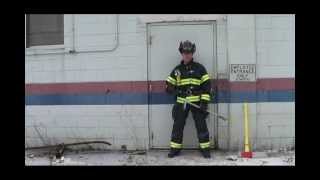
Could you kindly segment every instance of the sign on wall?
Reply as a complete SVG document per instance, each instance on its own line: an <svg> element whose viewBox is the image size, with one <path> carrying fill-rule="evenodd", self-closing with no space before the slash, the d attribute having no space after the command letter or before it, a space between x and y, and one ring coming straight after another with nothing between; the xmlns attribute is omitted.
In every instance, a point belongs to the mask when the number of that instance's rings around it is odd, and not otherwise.
<svg viewBox="0 0 320 180"><path fill-rule="evenodd" d="M230 64L230 81L255 81L256 79L256 65L254 64Z"/></svg>

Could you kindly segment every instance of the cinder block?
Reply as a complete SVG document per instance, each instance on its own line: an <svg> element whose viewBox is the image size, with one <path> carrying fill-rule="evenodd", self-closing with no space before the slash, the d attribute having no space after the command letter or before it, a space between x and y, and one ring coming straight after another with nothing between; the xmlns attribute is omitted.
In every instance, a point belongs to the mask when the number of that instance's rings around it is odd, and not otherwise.
<svg viewBox="0 0 320 180"><path fill-rule="evenodd" d="M114 128L112 129L112 133L115 138L121 138L119 139L126 138L138 139L143 138L148 138L148 129L146 128L139 128L132 126L122 126L124 127Z"/></svg>
<svg viewBox="0 0 320 180"><path fill-rule="evenodd" d="M260 117L257 118L259 118L258 123L258 137L293 137L294 135L294 122L292 122L291 118L284 119L283 118L282 123L277 122L279 121L279 117L274 117L270 119L267 120Z"/></svg>
<svg viewBox="0 0 320 180"><path fill-rule="evenodd" d="M218 129L218 136L219 140L217 141L220 141L220 139L228 139L229 137L228 130L228 126L219 126Z"/></svg>
<svg viewBox="0 0 320 180"><path fill-rule="evenodd" d="M115 21L116 16L114 15L75 15L75 30L77 35L96 34L101 34L108 33L110 34L115 32L116 28L115 24L116 20Z"/></svg>
<svg viewBox="0 0 320 180"><path fill-rule="evenodd" d="M295 27L293 25L293 23L294 15L282 15L284 16L279 16L271 17L271 27L274 29L287 29Z"/></svg>
<svg viewBox="0 0 320 180"><path fill-rule="evenodd" d="M228 28L237 29L250 29L254 28L254 15L228 15L228 19L227 24L228 22Z"/></svg>
<svg viewBox="0 0 320 180"><path fill-rule="evenodd" d="M255 15L256 17L256 28L259 29L270 29L272 27L271 24L271 16L267 15Z"/></svg>
<svg viewBox="0 0 320 180"><path fill-rule="evenodd" d="M259 52L257 54L257 61L258 63L256 65L256 69L260 69L258 70L265 68L263 67L268 65L269 58L270 60L269 56L268 49L263 50L265 51Z"/></svg>
<svg viewBox="0 0 320 180"><path fill-rule="evenodd" d="M288 66L292 63L289 63L294 60L289 58L291 53L294 53L294 50L293 52L291 48L290 50L289 42L272 42L273 46L271 47L269 47L269 64L267 65L280 66Z"/></svg>
<svg viewBox="0 0 320 180"><path fill-rule="evenodd" d="M29 63L31 67L31 71L42 71L43 69L43 67L44 63L38 60L41 60L39 59L32 58L33 60L30 59L28 62L28 65Z"/></svg>
<svg viewBox="0 0 320 180"><path fill-rule="evenodd" d="M295 70L294 65L289 65L291 66L264 66L259 68L259 71L257 71L257 76L260 78L278 78L280 77L284 78L289 77L287 78L295 77Z"/></svg>
<svg viewBox="0 0 320 180"><path fill-rule="evenodd" d="M226 139L219 139L218 142L219 149L224 150L228 150L228 140Z"/></svg>
<svg viewBox="0 0 320 180"><path fill-rule="evenodd" d="M136 20L128 21L124 21L120 20L120 34L123 33L136 33L137 31L137 26L136 28L137 22Z"/></svg>
<svg viewBox="0 0 320 180"><path fill-rule="evenodd" d="M123 45L139 45L138 40L141 39L145 39L142 37L138 35L142 33L137 34L139 33L121 33L121 36L119 36L120 40L120 43Z"/></svg>
<svg viewBox="0 0 320 180"><path fill-rule="evenodd" d="M73 70L78 70L82 69L82 62L77 58L74 57L76 56L70 56L64 60L64 64L63 69L64 71Z"/></svg>
<svg viewBox="0 0 320 180"><path fill-rule="evenodd" d="M256 31L256 35L257 41L289 41L291 37L290 30L291 29L261 29Z"/></svg>
<svg viewBox="0 0 320 180"><path fill-rule="evenodd" d="M293 102L273 102L271 103L257 103L257 112L259 115L262 114L294 114L295 112L295 103Z"/></svg>

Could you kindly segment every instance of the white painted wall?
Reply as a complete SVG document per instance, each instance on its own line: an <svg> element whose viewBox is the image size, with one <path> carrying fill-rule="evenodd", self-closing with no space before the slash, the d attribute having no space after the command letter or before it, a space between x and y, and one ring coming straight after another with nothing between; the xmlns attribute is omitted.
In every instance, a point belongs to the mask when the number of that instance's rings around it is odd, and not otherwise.
<svg viewBox="0 0 320 180"><path fill-rule="evenodd" d="M295 77L295 15L256 15L256 26L257 60L258 64L257 71L257 76L260 78L266 78L289 77Z"/></svg>
<svg viewBox="0 0 320 180"><path fill-rule="evenodd" d="M126 145L128 149L134 149L139 148L141 149L148 148L148 129L147 118L148 114L146 105L78 105L38 106L26 106L25 136L26 140L26 146L40 146L46 144L53 144L65 142L65 143L86 140L101 140L110 142L112 146L106 148L120 149L121 145ZM42 135L43 141L41 138Z"/></svg>
<svg viewBox="0 0 320 180"><path fill-rule="evenodd" d="M75 47L75 51L105 50L112 49L115 44L116 15L74 15L75 31L75 36L73 36L72 23L72 15L65 15L65 40L64 49L57 49L53 47L41 47L41 49L26 49L25 72L25 83L91 82L110 81L147 81L147 60L146 29L145 24L139 24L137 19L129 15L119 15L119 47L112 52L99 52L72 54L67 52ZM146 105L114 105L84 106L80 105L72 106L67 105L65 106L26 106L26 146L35 146L44 145L34 128L39 126L41 134L45 137L45 143L68 142L72 142L83 139L97 139L109 141L113 144L111 148L118 149L123 145L127 145L129 149L143 148L148 148L149 137L148 136L148 117Z"/></svg>
<svg viewBox="0 0 320 180"><path fill-rule="evenodd" d="M65 15L65 49L60 51L53 49L48 49L44 52L39 50L35 50L27 49L25 54L40 53L44 54L26 55L25 68L25 83L32 83L73 82L104 81L147 80L147 57L146 34L146 29L145 24L139 24L128 15L120 15L120 23L119 46L114 52L99 52L72 54L66 53L73 48L72 21L72 15ZM106 50L110 49L114 46L114 42L110 43L108 40L115 38L115 15L75 15L75 25L76 29L81 28L86 30L75 30L76 34L75 39L75 51ZM58 54L46 54L53 52L62 52ZM101 33L101 29L108 31ZM98 44L92 45L95 41Z"/></svg>
<svg viewBox="0 0 320 180"><path fill-rule="evenodd" d="M295 60L295 55L294 20L294 15L228 15L226 24L227 32L226 40L227 44L226 51L228 64L256 64L257 78L294 78ZM271 103L249 103L249 117L251 126L252 146L254 149L269 148L278 148L286 146L294 147L294 141L295 135L294 131L295 109L294 102L286 103ZM223 133L229 132L229 149L236 150L243 149L243 104L234 103L229 105L229 116L233 121L225 127L219 126ZM228 147L226 142L219 141L221 148ZM219 44L218 46L218 57L224 57L223 53L219 53Z"/></svg>
<svg viewBox="0 0 320 180"><path fill-rule="evenodd" d="M122 81L147 80L147 62L146 23L164 21L213 20L217 20L217 46L218 78L228 78L228 63L257 63L257 78L295 77L295 32L294 28L295 22L294 15L227 15L206 15L167 15L163 16L155 15L128 15L119 15L119 47L112 52L98 52L73 54L67 53L75 47L75 51L105 50L112 49L115 45L116 15L65 15L64 23L65 31L65 44L61 46L55 46L26 49L25 64L25 83L87 82L100 81ZM38 126L49 135L47 143L67 141L73 138L105 138L113 143L113 148L118 148L123 144L127 144L131 148L148 148L148 121L147 106L138 105L116 106L108 106L26 106L26 146L41 145L41 141L33 126ZM294 144L294 102L292 103L253 103L249 106L252 125L252 136L256 138L254 148L264 147L265 148L278 147L277 144L287 145ZM223 149L229 148L228 143L231 149L241 149L242 145L241 104L228 104L220 103L218 109L221 114L229 115L233 120L231 124L220 120L218 124L219 130L219 146ZM132 131L137 132L137 137L132 137ZM73 17L74 19L75 35L72 27ZM127 119L134 123L129 125ZM285 111L276 111L280 109L285 109Z"/></svg>

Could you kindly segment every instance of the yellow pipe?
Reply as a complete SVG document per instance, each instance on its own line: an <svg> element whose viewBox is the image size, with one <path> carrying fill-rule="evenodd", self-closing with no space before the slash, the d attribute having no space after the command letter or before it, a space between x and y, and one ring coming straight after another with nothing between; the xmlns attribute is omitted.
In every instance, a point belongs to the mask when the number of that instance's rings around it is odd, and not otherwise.
<svg viewBox="0 0 320 180"><path fill-rule="evenodd" d="M249 137L249 125L248 110L248 103L244 103L244 124L245 140L245 152L250 152Z"/></svg>

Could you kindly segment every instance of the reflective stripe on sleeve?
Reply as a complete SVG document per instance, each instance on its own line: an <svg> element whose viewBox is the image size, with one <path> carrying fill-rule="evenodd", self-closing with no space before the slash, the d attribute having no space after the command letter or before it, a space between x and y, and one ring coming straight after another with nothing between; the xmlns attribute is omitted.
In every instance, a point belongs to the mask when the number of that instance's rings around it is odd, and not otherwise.
<svg viewBox="0 0 320 180"><path fill-rule="evenodd" d="M209 76L210 75L206 74L202 76L201 79L201 84L206 81L209 80Z"/></svg>
<svg viewBox="0 0 320 180"><path fill-rule="evenodd" d="M176 85L176 80L170 76L167 76L169 77L165 80L168 82L174 85Z"/></svg>
<svg viewBox="0 0 320 180"><path fill-rule="evenodd" d="M210 101L210 95L208 94L202 94L201 97L202 100L205 100Z"/></svg>

